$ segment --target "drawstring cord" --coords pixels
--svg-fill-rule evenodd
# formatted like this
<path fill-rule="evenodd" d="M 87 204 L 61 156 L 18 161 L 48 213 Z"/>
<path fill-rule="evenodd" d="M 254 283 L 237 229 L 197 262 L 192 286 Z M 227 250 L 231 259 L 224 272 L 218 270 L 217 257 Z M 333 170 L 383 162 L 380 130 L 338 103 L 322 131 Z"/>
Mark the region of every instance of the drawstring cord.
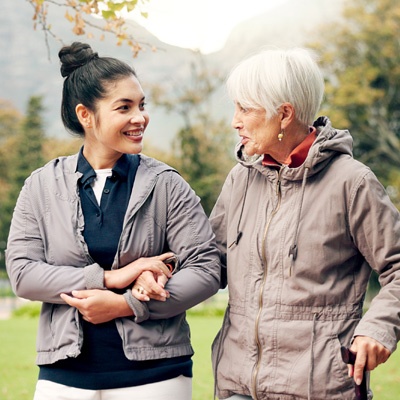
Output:
<path fill-rule="evenodd" d="M 241 211 L 240 213 L 236 231 L 237 231 L 236 235 L 236 239 L 227 247 L 230 248 L 234 245 L 238 244 L 242 236 L 242 232 L 239 230 L 243 214 L 244 208 L 245 203 L 248 189 L 250 173 L 250 168 L 248 168 L 246 181 L 244 195 L 241 207 Z"/>
<path fill-rule="evenodd" d="M 298 251 L 297 245 L 299 230 L 300 220 L 303 202 L 305 190 L 306 183 L 310 167 L 306 166 L 302 182 L 301 193 L 300 203 L 297 211 L 296 222 L 295 235 L 293 243 L 290 247 L 288 256 L 291 257 L 291 263 L 289 271 L 289 277 L 290 275 L 291 277 L 294 264 L 295 259 L 296 261 L 297 255 L 297 249 Z"/>

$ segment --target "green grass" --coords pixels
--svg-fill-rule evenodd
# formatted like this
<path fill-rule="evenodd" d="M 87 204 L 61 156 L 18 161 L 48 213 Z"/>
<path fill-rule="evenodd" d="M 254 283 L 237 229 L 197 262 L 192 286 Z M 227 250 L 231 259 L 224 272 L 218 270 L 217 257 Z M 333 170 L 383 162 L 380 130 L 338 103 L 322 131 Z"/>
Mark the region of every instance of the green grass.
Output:
<path fill-rule="evenodd" d="M 0 320 L 0 400 L 32 400 L 38 373 L 38 369 L 35 365 L 35 347 L 37 324 L 37 318 L 19 317 L 14 317 L 7 320 Z M 189 316 L 189 322 L 192 328 L 192 339 L 195 350 L 194 363 L 193 400 L 207 400 L 213 398 L 213 380 L 211 366 L 211 344 L 221 324 L 221 317 Z"/>
<path fill-rule="evenodd" d="M 0 320 L 0 400 L 32 400 L 38 369 L 34 364 L 35 356 L 35 346 L 37 323 L 37 318 L 15 317 L 8 320 Z M 202 316 L 195 313 L 188 316 L 192 331 L 192 340 L 195 351 L 194 360 L 193 400 L 213 400 L 213 380 L 211 368 L 211 343 L 221 325 L 222 316 Z M 374 400 L 393 400 L 399 398 L 400 388 L 400 349 L 395 352 L 386 363 L 380 366 L 372 373 L 371 384 L 374 394 Z"/>
<path fill-rule="evenodd" d="M 12 318 L 12 319 L 0 321 L 0 400 L 32 400 L 35 385 L 37 377 L 38 369 L 35 365 L 35 346 L 37 323 L 37 318 Z"/>

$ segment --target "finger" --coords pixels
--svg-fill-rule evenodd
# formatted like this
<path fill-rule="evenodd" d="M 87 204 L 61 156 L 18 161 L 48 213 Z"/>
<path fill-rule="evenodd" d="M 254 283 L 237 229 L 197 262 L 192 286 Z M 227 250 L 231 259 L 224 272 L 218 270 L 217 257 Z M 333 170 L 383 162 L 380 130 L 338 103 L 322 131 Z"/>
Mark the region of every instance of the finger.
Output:
<path fill-rule="evenodd" d="M 62 293 L 61 295 L 60 293 L 60 297 L 69 305 L 77 308 L 79 304 L 79 300 L 74 297 L 70 296 L 66 294 Z"/>
<path fill-rule="evenodd" d="M 81 299 L 85 299 L 94 295 L 95 293 L 95 291 L 89 290 L 74 290 L 72 291 L 72 295 L 74 298 Z"/>
<path fill-rule="evenodd" d="M 363 377 L 363 372 L 367 365 L 367 353 L 363 351 L 358 351 L 356 357 L 356 359 L 354 367 L 354 380 L 358 386 L 359 385 L 360 385 L 362 381 Z"/>
<path fill-rule="evenodd" d="M 150 299 L 152 300 L 164 302 L 166 301 L 166 297 L 160 296 L 161 295 L 152 294 L 154 295 L 149 295 Z"/>
<path fill-rule="evenodd" d="M 141 286 L 135 285 L 132 289 L 132 295 L 136 298 L 141 301 L 149 301 L 150 299 L 150 297 L 148 295 L 146 290 Z"/>
<path fill-rule="evenodd" d="M 172 275 L 170 268 L 160 260 L 161 261 L 157 266 L 159 269 L 159 271 L 153 271 L 159 275 L 163 274 L 164 275 L 169 278 L 173 276 Z"/>
<path fill-rule="evenodd" d="M 135 289 L 141 286 L 145 290 L 147 295 L 152 298 L 152 296 L 160 296 L 166 298 L 167 298 L 168 294 L 166 290 L 157 283 L 156 278 L 159 276 L 152 274 L 154 273 L 143 273 L 136 281 L 134 285 Z"/>
<path fill-rule="evenodd" d="M 162 274 L 157 277 L 157 281 L 158 285 L 159 285 L 163 288 L 165 288 L 165 284 L 168 282 L 168 278 L 164 275 Z"/>
<path fill-rule="evenodd" d="M 165 300 L 168 296 L 169 298 L 169 293 L 160 285 L 155 281 L 154 280 L 147 283 L 146 290 L 148 295 L 157 296 L 163 297 Z"/>
<path fill-rule="evenodd" d="M 353 365 L 347 364 L 348 368 L 348 375 L 349 377 L 353 377 L 354 375 L 354 369 Z"/>
<path fill-rule="evenodd" d="M 166 252 L 168 253 L 164 253 L 156 257 L 160 260 L 163 261 L 168 258 L 174 256 L 174 253 L 172 252 Z"/>
<path fill-rule="evenodd" d="M 142 265 L 141 268 L 142 273 L 149 272 L 159 275 L 164 274 L 169 278 L 173 275 L 169 269 L 162 261 L 158 259 L 155 259 L 152 261 L 152 265 Z"/>

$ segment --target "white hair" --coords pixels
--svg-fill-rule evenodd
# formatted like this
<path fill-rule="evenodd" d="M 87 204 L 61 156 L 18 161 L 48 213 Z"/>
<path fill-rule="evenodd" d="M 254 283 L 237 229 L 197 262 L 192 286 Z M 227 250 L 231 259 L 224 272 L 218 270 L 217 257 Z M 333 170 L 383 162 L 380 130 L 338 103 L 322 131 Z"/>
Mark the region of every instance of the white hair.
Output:
<path fill-rule="evenodd" d="M 312 53 L 304 48 L 294 48 L 285 50 L 275 49 L 264 50 L 238 64 L 229 75 L 227 82 L 227 90 L 230 98 L 245 108 L 265 109 L 268 119 L 277 114 L 279 107 L 287 101 L 293 105 L 298 120 L 304 124 L 311 125 L 318 111 L 322 101 L 324 90 L 324 79 Z"/>

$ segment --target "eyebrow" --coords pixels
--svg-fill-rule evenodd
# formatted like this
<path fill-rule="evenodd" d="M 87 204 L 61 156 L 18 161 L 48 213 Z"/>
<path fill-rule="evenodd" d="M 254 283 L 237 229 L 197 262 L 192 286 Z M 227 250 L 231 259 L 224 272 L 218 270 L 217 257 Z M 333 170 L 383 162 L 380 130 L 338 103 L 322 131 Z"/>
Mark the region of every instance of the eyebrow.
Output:
<path fill-rule="evenodd" d="M 113 103 L 113 104 L 122 103 L 120 102 L 125 103 L 134 103 L 135 101 L 131 99 L 127 98 L 122 98 L 115 100 Z M 139 103 L 145 100 L 145 96 L 144 96 L 140 99 Z"/>

